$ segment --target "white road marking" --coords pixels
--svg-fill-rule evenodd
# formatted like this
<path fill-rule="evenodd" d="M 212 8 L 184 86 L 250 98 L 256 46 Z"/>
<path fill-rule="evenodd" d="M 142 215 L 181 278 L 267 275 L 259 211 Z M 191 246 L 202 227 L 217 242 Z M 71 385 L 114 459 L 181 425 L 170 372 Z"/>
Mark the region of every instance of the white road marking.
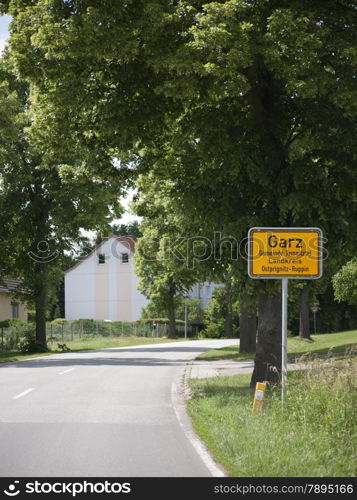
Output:
<path fill-rule="evenodd" d="M 34 390 L 34 388 L 30 388 L 21 393 L 15 396 L 14 395 L 12 399 L 17 399 L 26 395 Z"/>
<path fill-rule="evenodd" d="M 193 429 L 191 422 L 186 412 L 185 404 L 176 383 L 172 383 L 171 390 L 171 395 L 172 405 L 179 423 L 188 439 L 213 477 L 227 477 L 227 475 L 223 469 L 215 462 L 205 445 L 196 434 Z"/>
<path fill-rule="evenodd" d="M 74 370 L 74 368 L 69 368 L 71 369 L 68 369 L 64 371 L 59 373 L 59 375 L 62 375 L 70 372 Z"/>

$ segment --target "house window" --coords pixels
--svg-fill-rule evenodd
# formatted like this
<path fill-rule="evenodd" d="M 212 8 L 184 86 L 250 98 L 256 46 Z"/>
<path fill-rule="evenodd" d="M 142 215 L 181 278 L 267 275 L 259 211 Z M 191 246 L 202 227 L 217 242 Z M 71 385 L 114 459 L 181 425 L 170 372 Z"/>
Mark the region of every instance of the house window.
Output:
<path fill-rule="evenodd" d="M 19 303 L 15 302 L 12 302 L 11 305 L 11 313 L 12 319 L 18 319 L 19 317 Z"/>
<path fill-rule="evenodd" d="M 103 265 L 105 264 L 105 255 L 103 254 L 99 254 L 98 257 L 98 264 Z"/>
<path fill-rule="evenodd" d="M 124 263 L 128 263 L 129 261 L 129 254 L 127 253 L 122 253 L 121 256 L 121 262 Z"/>

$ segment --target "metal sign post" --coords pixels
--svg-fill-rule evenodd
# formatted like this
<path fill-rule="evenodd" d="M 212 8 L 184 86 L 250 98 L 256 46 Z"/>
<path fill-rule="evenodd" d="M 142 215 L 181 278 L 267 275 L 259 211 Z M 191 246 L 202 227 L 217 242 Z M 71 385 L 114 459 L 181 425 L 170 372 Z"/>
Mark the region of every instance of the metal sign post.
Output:
<path fill-rule="evenodd" d="M 281 357 L 282 361 L 281 380 L 281 397 L 282 405 L 284 402 L 284 398 L 286 390 L 287 368 L 287 329 L 288 297 L 288 278 L 282 278 L 281 283 L 282 281 L 282 350 Z"/>
<path fill-rule="evenodd" d="M 187 338 L 187 325 L 188 319 L 187 302 L 185 298 L 184 307 L 184 336 L 186 340 Z"/>
<path fill-rule="evenodd" d="M 287 373 L 287 325 L 288 303 L 288 279 L 319 279 L 322 275 L 322 239 L 322 231 L 318 228 L 254 227 L 249 230 L 248 237 L 248 275 L 254 279 L 280 279 L 282 284 L 282 309 L 281 374 L 281 400 L 283 404 L 286 391 Z"/>
<path fill-rule="evenodd" d="M 316 336 L 316 313 L 318 312 L 319 308 L 319 303 L 314 303 L 311 307 L 311 311 L 313 312 L 314 324 L 314 333 Z"/>

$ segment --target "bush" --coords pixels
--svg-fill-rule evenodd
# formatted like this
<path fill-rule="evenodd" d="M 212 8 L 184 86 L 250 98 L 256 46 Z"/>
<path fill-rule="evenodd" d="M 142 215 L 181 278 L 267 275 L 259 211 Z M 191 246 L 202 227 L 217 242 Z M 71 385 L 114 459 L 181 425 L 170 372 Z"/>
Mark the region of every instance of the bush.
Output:
<path fill-rule="evenodd" d="M 80 319 L 75 320 L 71 323 L 76 324 L 82 324 L 87 326 L 88 325 L 92 325 L 94 324 L 94 320 L 90 318 L 82 318 Z"/>
<path fill-rule="evenodd" d="M 332 279 L 335 297 L 339 302 L 343 301 L 347 301 L 351 304 L 357 304 L 357 258 L 354 258 L 341 268 L 341 270 L 334 275 Z"/>
<path fill-rule="evenodd" d="M 141 323 L 150 323 L 167 324 L 169 323 L 169 319 L 167 318 L 143 318 L 138 321 Z M 183 325 L 186 323 L 182 320 L 176 319 L 175 323 L 178 325 Z"/>
<path fill-rule="evenodd" d="M 186 302 L 188 313 L 188 324 L 203 324 L 204 312 L 201 306 L 201 301 L 197 299 L 186 299 L 181 296 L 175 296 L 175 303 L 176 321 L 178 325 L 180 321 L 184 322 L 185 314 L 185 304 Z M 167 315 L 167 308 L 161 307 L 155 301 L 151 301 L 141 310 L 141 320 L 154 321 L 158 323 L 162 322 L 167 323 L 168 319 L 164 317 Z"/>
<path fill-rule="evenodd" d="M 201 304 L 201 300 L 197 299 L 188 300 L 183 298 L 177 303 L 176 312 L 176 317 L 184 321 L 185 315 L 185 302 L 187 306 L 188 318 L 188 324 L 204 324 L 204 311 Z"/>
<path fill-rule="evenodd" d="M 198 337 L 201 338 L 222 338 L 224 335 L 224 324 L 218 323 L 210 323 L 207 327 L 198 333 Z"/>
<path fill-rule="evenodd" d="M 107 322 L 89 318 L 85 319 L 80 319 L 72 321 L 72 325 L 77 325 L 81 328 L 84 335 L 90 335 L 97 334 L 100 336 L 109 336 L 113 327 L 113 322 Z"/>
<path fill-rule="evenodd" d="M 0 327 L 8 328 L 9 327 L 19 327 L 26 326 L 30 323 L 26 322 L 25 322 L 19 319 L 8 319 L 0 322 Z"/>
<path fill-rule="evenodd" d="M 21 320 L 19 319 L 10 319 L 8 322 L 10 327 L 20 327 L 29 325 L 29 323 Z"/>
<path fill-rule="evenodd" d="M 47 352 L 48 348 L 41 343 L 36 340 L 34 328 L 30 328 L 24 332 L 23 331 L 23 336 L 20 340 L 18 344 L 18 349 L 23 353 L 34 353 Z"/>
<path fill-rule="evenodd" d="M 63 318 L 58 318 L 54 319 L 51 323 L 53 325 L 58 325 L 67 324 L 69 323 L 67 319 Z"/>
<path fill-rule="evenodd" d="M 210 338 L 220 338 L 225 336 L 225 323 L 228 310 L 227 309 L 226 293 L 224 288 L 216 288 L 213 293 L 213 297 L 208 303 L 204 312 L 204 321 L 206 328 L 201 333 L 201 335 Z M 238 302 L 234 301 L 232 304 L 233 330 L 233 334 L 235 337 L 238 333 L 237 329 L 239 314 Z"/>

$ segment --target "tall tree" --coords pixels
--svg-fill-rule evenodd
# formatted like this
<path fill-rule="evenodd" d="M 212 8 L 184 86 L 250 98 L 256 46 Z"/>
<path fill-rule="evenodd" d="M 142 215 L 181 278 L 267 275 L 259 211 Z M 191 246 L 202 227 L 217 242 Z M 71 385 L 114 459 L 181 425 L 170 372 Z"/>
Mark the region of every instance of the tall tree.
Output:
<path fill-rule="evenodd" d="M 36 142 L 31 134 L 33 118 L 31 100 L 36 99 L 35 90 L 30 95 L 28 86 L 14 79 L 2 62 L 0 69 L 1 87 L 4 93 L 0 106 L 7 107 L 2 118 L 4 123 L 11 123 L 11 128 L 1 135 L 0 154 L 0 216 L 2 257 L 0 268 L 2 277 L 9 275 L 16 276 L 22 279 L 21 293 L 24 300 L 35 303 L 36 319 L 36 339 L 44 348 L 46 344 L 46 315 L 50 288 L 61 277 L 61 261 L 65 250 L 69 250 L 73 241 L 79 237 L 80 228 L 95 229 L 108 225 L 113 216 L 119 216 L 122 210 L 118 201 L 123 185 L 114 165 L 107 165 L 107 174 L 104 180 L 91 162 L 86 163 L 86 150 L 82 148 L 75 163 L 72 156 L 67 164 L 44 161 L 41 152 L 45 145 L 40 139 Z"/>
<path fill-rule="evenodd" d="M 353 39 L 356 35 L 356 14 L 353 2 L 270 2 L 250 2 L 236 1 L 207 4 L 203 12 L 198 13 L 190 32 L 193 38 L 185 44 L 185 50 L 176 53 L 176 65 L 170 65 L 178 83 L 171 82 L 172 97 L 178 90 L 183 78 L 198 76 L 191 87 L 193 92 L 184 98 L 187 105 L 185 114 L 179 119 L 162 152 L 167 164 L 170 143 L 175 175 L 180 171 L 176 189 L 186 193 L 186 201 L 194 191 L 196 210 L 201 187 L 203 201 L 200 207 L 209 218 L 209 210 L 227 210 L 227 219 L 267 226 L 321 226 L 328 238 L 328 249 L 333 255 L 343 251 L 356 240 L 356 231 L 345 231 L 356 215 L 356 151 L 352 131 L 356 129 L 356 115 L 354 82 L 356 73 Z M 279 374 L 270 365 L 280 368 L 280 327 L 274 318 L 279 317 L 279 307 L 274 286 L 262 284 L 259 302 L 258 345 L 252 384 L 262 376 L 268 380 L 279 380 Z M 271 314 L 270 307 L 275 307 L 275 314 Z M 201 171 L 203 179 L 196 179 Z"/>
<path fill-rule="evenodd" d="M 170 198 L 166 195 L 170 186 L 162 183 L 159 190 L 148 174 L 146 177 L 141 177 L 138 184 L 140 195 L 135 204 L 136 213 L 144 218 L 140 228 L 143 235 L 138 241 L 135 259 L 136 272 L 140 278 L 140 288 L 147 297 L 156 304 L 158 308 L 166 311 L 169 321 L 169 337 L 176 337 L 176 314 L 177 298 L 186 294 L 195 282 L 194 271 L 189 265 L 185 238 L 180 241 L 181 235 L 177 215 L 171 206 Z"/>

